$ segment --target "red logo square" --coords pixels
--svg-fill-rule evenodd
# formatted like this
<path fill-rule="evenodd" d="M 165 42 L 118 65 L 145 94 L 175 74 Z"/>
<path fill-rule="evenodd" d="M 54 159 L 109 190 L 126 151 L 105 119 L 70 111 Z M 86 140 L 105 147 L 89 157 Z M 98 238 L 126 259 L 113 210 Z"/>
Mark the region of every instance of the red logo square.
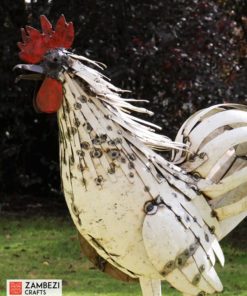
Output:
<path fill-rule="evenodd" d="M 9 282 L 9 289 L 10 295 L 22 295 L 22 282 Z"/>

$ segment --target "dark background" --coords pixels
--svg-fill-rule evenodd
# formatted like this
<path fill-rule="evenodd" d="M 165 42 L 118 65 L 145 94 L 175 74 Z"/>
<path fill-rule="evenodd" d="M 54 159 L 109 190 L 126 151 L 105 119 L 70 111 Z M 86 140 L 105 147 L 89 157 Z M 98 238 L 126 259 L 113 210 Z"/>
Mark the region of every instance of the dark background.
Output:
<path fill-rule="evenodd" d="M 243 0 L 208 1 L 184 0 L 149 1 L 145 0 L 65 0 L 32 0 L 30 4 L 22 0 L 2 0 L 0 6 L 0 66 L 1 72 L 0 81 L 0 206 L 2 210 L 23 210 L 29 207 L 63 209 L 65 205 L 60 190 L 60 180 L 58 162 L 58 142 L 56 116 L 35 113 L 32 102 L 36 86 L 34 82 L 22 81 L 15 85 L 15 74 L 12 70 L 13 66 L 19 62 L 17 43 L 20 39 L 20 28 L 28 24 L 40 29 L 39 15 L 45 14 L 54 25 L 62 12 L 68 21 L 73 21 L 76 33 L 73 49 L 77 53 L 102 62 L 108 65 L 106 73 L 115 85 L 134 91 L 130 96 L 150 100 L 149 108 L 156 113 L 151 120 L 163 127 L 163 133 L 173 138 L 184 120 L 198 109 L 217 103 L 228 102 L 247 103 L 246 67 L 247 1 Z"/>

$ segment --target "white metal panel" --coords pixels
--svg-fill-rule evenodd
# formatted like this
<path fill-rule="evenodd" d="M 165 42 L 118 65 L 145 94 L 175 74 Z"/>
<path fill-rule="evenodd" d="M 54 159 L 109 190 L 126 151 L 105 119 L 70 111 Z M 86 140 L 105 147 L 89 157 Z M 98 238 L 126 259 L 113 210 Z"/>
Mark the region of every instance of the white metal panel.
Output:
<path fill-rule="evenodd" d="M 199 167 L 194 166 L 195 162 L 193 165 L 194 169 L 202 176 L 207 176 L 209 172 L 212 167 L 217 161 L 226 151 L 232 147 L 241 143 L 245 142 L 247 138 L 247 127 L 240 127 L 232 130 L 228 130 L 223 133 L 215 138 L 200 149 L 199 154 L 204 153 L 207 155 L 208 161 L 204 164 Z M 218 148 L 221 147 L 221 149 Z"/>
<path fill-rule="evenodd" d="M 227 177 L 223 178 L 218 184 L 213 184 L 203 188 L 204 187 L 200 188 L 206 195 L 210 196 L 210 198 L 216 198 L 230 191 L 247 182 L 247 167 L 244 167 L 244 168 Z"/>
<path fill-rule="evenodd" d="M 204 139 L 212 133 L 218 128 L 229 125 L 242 123 L 247 124 L 247 119 L 246 112 L 241 110 L 235 110 L 237 109 L 233 110 L 226 110 L 222 112 L 219 112 L 203 120 L 200 124 L 195 127 L 189 135 L 189 140 L 191 144 L 191 149 L 189 150 L 193 153 L 197 152 L 197 151 Z"/>

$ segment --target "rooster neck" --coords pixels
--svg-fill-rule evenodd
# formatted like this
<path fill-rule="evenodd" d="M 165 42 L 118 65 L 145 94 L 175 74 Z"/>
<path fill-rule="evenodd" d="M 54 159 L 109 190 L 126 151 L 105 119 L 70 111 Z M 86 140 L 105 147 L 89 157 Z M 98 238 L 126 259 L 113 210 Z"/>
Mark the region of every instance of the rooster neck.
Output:
<path fill-rule="evenodd" d="M 137 158 L 139 162 L 139 176 L 144 168 L 143 181 L 143 187 L 153 187 L 173 177 L 182 181 L 184 185 L 189 184 L 194 186 L 195 181 L 178 167 L 167 161 L 151 149 L 145 142 L 145 138 L 149 144 L 153 141 L 154 146 L 158 138 L 153 137 L 153 133 L 150 134 L 148 128 L 142 126 L 142 130 L 139 129 L 140 124 L 131 119 L 121 118 L 121 114 L 117 114 L 112 106 L 90 89 L 90 85 L 86 83 L 76 74 L 64 72 L 64 97 L 63 104 L 58 117 L 60 129 L 60 137 L 63 148 L 70 152 L 70 162 L 80 164 L 80 170 L 89 171 L 94 180 L 97 185 L 102 186 L 105 174 L 111 179 L 116 180 L 114 174 L 117 167 L 121 168 L 123 174 L 130 183 L 134 183 L 134 177 L 137 171 L 133 164 Z M 146 171 L 152 175 L 151 183 L 146 180 Z M 164 143 L 167 138 L 157 135 Z M 64 155 L 66 153 L 61 153 L 61 158 L 64 163 Z M 83 180 L 84 184 L 87 188 L 87 180 Z M 159 194 L 158 192 L 151 197 L 154 198 Z M 143 135 L 138 138 L 138 132 Z M 132 122 L 135 127 L 130 127 Z M 173 181 L 174 184 L 178 182 Z"/>
<path fill-rule="evenodd" d="M 144 149 L 144 145 L 129 134 L 117 123 L 112 118 L 112 114 L 96 96 L 88 91 L 82 83 L 76 79 L 71 79 L 69 75 L 65 73 L 64 97 L 63 104 L 58 116 L 60 129 L 60 136 L 63 146 L 70 155 L 70 163 L 80 163 L 80 168 L 86 176 L 88 171 L 94 181 L 97 185 L 102 186 L 106 175 L 113 181 L 116 180 L 115 174 L 118 167 L 122 172 L 124 177 L 128 179 L 130 183 L 134 183 L 134 161 L 136 157 L 135 149 L 130 147 L 132 142 L 139 145 L 139 150 Z M 88 187 L 88 181 L 84 180 L 85 186 Z M 158 175 L 155 169 L 154 174 Z M 144 161 L 148 162 L 147 157 Z"/>
<path fill-rule="evenodd" d="M 180 186 L 179 190 L 186 191 L 187 195 L 193 197 L 198 193 L 195 192 L 196 184 L 195 180 L 180 169 L 167 161 L 147 146 L 134 134 L 128 128 L 121 119 L 114 117 L 114 113 L 106 106 L 104 101 L 100 100 L 94 93 L 90 93 L 84 83 L 77 76 L 65 72 L 64 75 L 65 80 L 64 85 L 64 98 L 62 108 L 59 110 L 58 117 L 60 129 L 61 152 L 60 150 L 61 162 L 67 165 L 66 179 L 76 176 L 87 191 L 90 186 L 103 189 L 105 181 L 117 182 L 121 178 L 126 179 L 130 185 L 135 183 L 135 186 L 141 186 L 146 193 L 148 199 L 156 199 L 160 194 L 160 190 L 156 190 L 159 184 L 165 184 L 169 187 L 168 181 L 177 188 Z M 136 184 L 138 178 L 139 185 Z"/>

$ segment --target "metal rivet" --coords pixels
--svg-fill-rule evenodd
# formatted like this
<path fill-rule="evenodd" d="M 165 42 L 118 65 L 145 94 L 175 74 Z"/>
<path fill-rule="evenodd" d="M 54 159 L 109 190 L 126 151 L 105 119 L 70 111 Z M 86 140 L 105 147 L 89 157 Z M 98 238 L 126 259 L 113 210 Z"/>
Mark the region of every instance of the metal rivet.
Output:
<path fill-rule="evenodd" d="M 105 143 L 107 139 L 107 135 L 105 134 L 101 134 L 100 137 L 101 143 Z"/>
<path fill-rule="evenodd" d="M 110 163 L 109 167 L 110 166 L 109 170 L 108 168 L 108 173 L 110 174 L 114 174 L 115 172 L 115 164 L 114 163 Z"/>
<path fill-rule="evenodd" d="M 105 115 L 104 117 L 109 120 L 110 119 L 112 119 L 112 115 L 108 114 L 110 115 Z"/>
<path fill-rule="evenodd" d="M 206 242 L 209 242 L 209 238 L 208 234 L 205 234 L 205 238 Z"/>
<path fill-rule="evenodd" d="M 197 248 L 197 243 L 193 243 L 195 244 L 191 244 L 189 247 L 190 255 L 193 255 L 195 252 Z"/>
<path fill-rule="evenodd" d="M 176 260 L 176 266 L 180 267 L 183 266 L 184 261 L 183 261 L 182 257 L 178 257 Z"/>
<path fill-rule="evenodd" d="M 133 154 L 129 154 L 128 156 L 131 161 L 137 160 L 136 159 L 136 155 L 132 153 Z"/>
<path fill-rule="evenodd" d="M 77 131 L 78 130 L 74 127 L 70 127 L 72 128 L 70 130 L 72 135 L 75 135 Z"/>
<path fill-rule="evenodd" d="M 120 138 L 116 138 L 115 141 L 116 144 L 121 144 L 122 143 L 122 139 Z"/>
<path fill-rule="evenodd" d="M 147 186 L 145 186 L 144 189 L 145 192 L 149 192 L 150 190 L 151 189 Z"/>
<path fill-rule="evenodd" d="M 211 226 L 210 228 L 209 226 L 209 230 L 211 234 L 214 234 L 216 230 L 215 226 Z"/>
<path fill-rule="evenodd" d="M 174 261 L 169 261 L 166 265 L 167 268 L 172 268 L 170 267 L 174 266 Z"/>
<path fill-rule="evenodd" d="M 112 131 L 112 127 L 108 125 L 107 128 L 108 131 Z"/>
<path fill-rule="evenodd" d="M 101 150 L 102 149 L 96 148 L 94 148 L 90 153 L 91 157 L 98 158 L 100 158 L 103 154 Z"/>
<path fill-rule="evenodd" d="M 81 143 L 81 148 L 87 150 L 90 148 L 90 144 L 87 142 L 85 141 Z"/>
<path fill-rule="evenodd" d="M 201 175 L 197 172 L 193 172 L 195 173 L 192 173 L 192 176 L 195 181 L 199 181 L 201 179 Z"/>
<path fill-rule="evenodd" d="M 205 265 L 201 265 L 199 268 L 199 270 L 201 273 L 205 271 Z"/>
<path fill-rule="evenodd" d="M 92 143 L 95 145 L 100 145 L 101 143 L 101 141 L 99 137 L 94 137 L 96 138 L 92 139 Z"/>
<path fill-rule="evenodd" d="M 129 175 L 129 177 L 133 178 L 134 177 L 134 173 L 132 172 L 130 172 Z"/>
<path fill-rule="evenodd" d="M 211 213 L 211 217 L 217 217 L 217 215 L 216 211 L 212 210 Z"/>
<path fill-rule="evenodd" d="M 97 178 L 95 178 L 96 185 L 101 185 L 103 182 L 103 178 L 100 174 Z"/>
<path fill-rule="evenodd" d="M 130 169 L 134 169 L 134 167 L 135 167 L 133 162 L 129 162 L 128 165 L 129 170 Z"/>
<path fill-rule="evenodd" d="M 108 155 L 114 160 L 116 159 L 120 156 L 120 152 L 116 149 L 112 149 L 108 151 Z"/>
<path fill-rule="evenodd" d="M 204 152 L 202 152 L 198 155 L 200 159 L 204 159 L 206 155 L 206 153 Z"/>
<path fill-rule="evenodd" d="M 201 276 L 202 275 L 198 274 L 197 275 L 196 274 L 192 280 L 192 283 L 193 285 L 197 285 L 199 282 L 201 278 Z"/>
<path fill-rule="evenodd" d="M 77 101 L 74 105 L 74 107 L 76 110 L 80 110 L 82 107 L 82 105 L 78 102 Z"/>
<path fill-rule="evenodd" d="M 68 105 L 64 107 L 64 111 L 67 113 L 71 112 L 70 111 L 70 109 Z"/>
<path fill-rule="evenodd" d="M 91 127 L 90 123 L 85 123 L 84 125 L 87 131 L 90 132 L 93 130 L 92 125 Z"/>
<path fill-rule="evenodd" d="M 122 131 L 120 130 L 119 130 L 116 132 L 120 135 L 122 135 Z"/>
<path fill-rule="evenodd" d="M 195 154 L 190 154 L 188 158 L 189 163 L 190 162 L 194 162 L 195 160 Z"/>
<path fill-rule="evenodd" d="M 109 168 L 108 171 L 109 174 L 114 174 L 115 173 L 115 169 L 111 168 Z"/>
<path fill-rule="evenodd" d="M 175 265 L 180 268 L 183 266 L 184 266 L 190 255 L 189 250 L 186 249 L 183 253 L 178 256 L 175 261 Z"/>
<path fill-rule="evenodd" d="M 78 127 L 80 126 L 80 122 L 78 118 L 75 118 L 74 121 L 75 126 Z"/>
<path fill-rule="evenodd" d="M 93 144 L 98 145 L 102 144 L 102 143 L 106 142 L 107 136 L 108 135 L 102 134 L 100 136 L 96 136 L 92 141 Z"/>
<path fill-rule="evenodd" d="M 187 214 L 186 216 L 186 221 L 189 222 L 190 222 L 190 218 Z"/>
<path fill-rule="evenodd" d="M 165 277 L 166 275 L 167 277 L 168 273 L 167 271 L 164 271 L 160 272 L 161 275 Z"/>
<path fill-rule="evenodd" d="M 76 153 L 79 157 L 84 157 L 85 155 L 84 151 L 80 150 L 77 150 Z"/>
<path fill-rule="evenodd" d="M 121 157 L 120 160 L 122 163 L 126 163 L 126 159 L 123 157 Z"/>
<path fill-rule="evenodd" d="M 175 267 L 175 261 L 172 260 L 168 262 L 164 267 L 162 272 L 160 273 L 164 276 L 165 276 L 171 272 Z"/>
<path fill-rule="evenodd" d="M 87 97 L 83 95 L 82 94 L 79 98 L 80 102 L 84 103 L 87 102 Z"/>
<path fill-rule="evenodd" d="M 115 146 L 115 144 L 116 144 L 114 140 L 110 140 L 109 142 L 108 140 L 108 145 Z"/>

